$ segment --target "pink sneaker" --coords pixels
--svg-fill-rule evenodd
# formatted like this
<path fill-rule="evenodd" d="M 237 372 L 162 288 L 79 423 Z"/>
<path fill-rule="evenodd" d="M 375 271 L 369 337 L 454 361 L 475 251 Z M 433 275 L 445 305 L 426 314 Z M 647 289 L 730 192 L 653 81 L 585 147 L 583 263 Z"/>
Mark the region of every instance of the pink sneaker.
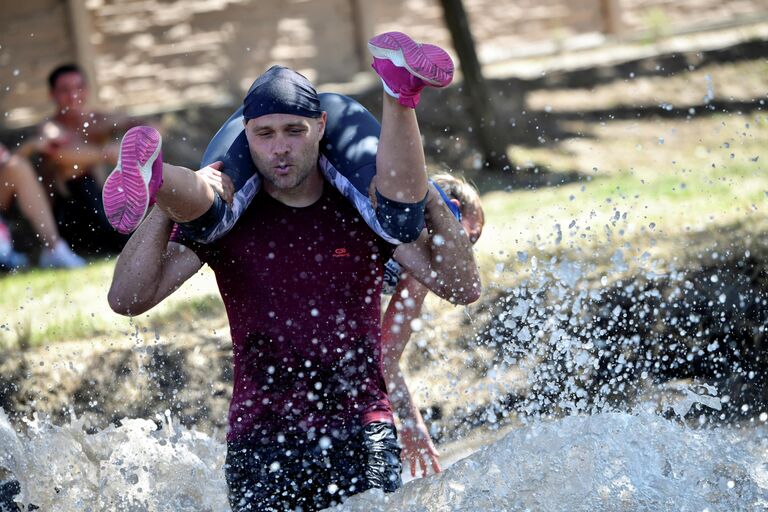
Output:
<path fill-rule="evenodd" d="M 453 78 L 454 66 L 450 56 L 440 47 L 429 44 L 418 44 L 405 34 L 398 32 L 388 32 L 374 37 L 368 43 L 369 50 L 374 58 L 372 66 L 382 80 L 388 94 L 399 99 L 400 104 L 414 108 L 419 102 L 421 90 L 427 86 L 440 88 L 449 85 Z"/>
<path fill-rule="evenodd" d="M 161 135 L 152 127 L 140 126 L 129 129 L 121 141 L 117 166 L 106 180 L 102 193 L 103 204 L 107 219 L 118 232 L 125 234 L 133 232 L 143 220 L 149 206 L 154 204 L 155 197 L 162 183 L 162 172 Z"/>

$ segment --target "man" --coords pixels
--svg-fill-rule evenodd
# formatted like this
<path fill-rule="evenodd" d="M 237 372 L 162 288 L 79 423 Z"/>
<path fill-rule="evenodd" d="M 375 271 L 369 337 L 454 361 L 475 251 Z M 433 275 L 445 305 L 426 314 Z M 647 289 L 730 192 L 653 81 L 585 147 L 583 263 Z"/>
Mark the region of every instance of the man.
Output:
<path fill-rule="evenodd" d="M 127 243 L 117 263 L 108 301 L 113 310 L 122 314 L 140 314 L 163 300 L 206 263 L 214 270 L 230 323 L 234 357 L 233 395 L 230 406 L 226 473 L 233 510 L 319 510 L 372 487 L 393 491 L 399 487 L 401 465 L 391 409 L 382 372 L 380 328 L 380 295 L 384 262 L 393 255 L 407 271 L 438 294 L 464 304 L 476 300 L 479 293 L 478 272 L 471 255 L 470 242 L 434 188 L 386 191 L 405 201 L 424 199 L 428 227 L 442 236 L 433 242 L 427 231 L 414 243 L 394 247 L 375 234 L 352 204 L 324 180 L 318 162 L 320 141 L 326 126 L 326 113 L 320 110 L 317 94 L 303 76 L 282 68 L 279 82 L 257 79 L 244 102 L 245 129 L 250 155 L 263 179 L 263 187 L 232 228 L 221 238 L 202 245 L 177 234 L 168 242 L 173 226 L 163 186 L 158 187 L 155 207 Z M 391 174 L 399 175 L 402 162 L 408 163 L 407 176 L 414 177 L 413 169 L 426 173 L 414 110 L 400 101 L 413 102 L 425 84 L 393 60 L 408 61 L 406 44 L 392 48 L 393 58 L 376 68 L 387 88 L 381 132 L 415 134 L 397 147 L 399 162 L 394 154 L 377 156 Z M 143 168 L 151 168 L 152 161 L 142 161 Z"/>
<path fill-rule="evenodd" d="M 88 108 L 88 88 L 85 75 L 76 64 L 65 64 L 54 69 L 48 77 L 49 93 L 55 108 L 52 117 L 41 125 L 40 134 L 44 149 L 41 153 L 40 171 L 45 186 L 53 195 L 53 210 L 63 234 L 77 247 L 93 252 L 119 250 L 126 239 L 112 230 L 102 212 L 101 199 L 101 188 L 106 177 L 106 169 L 114 166 L 117 161 L 117 147 L 114 138 L 117 133 L 130 127 L 132 123 L 124 118 L 93 111 Z"/>

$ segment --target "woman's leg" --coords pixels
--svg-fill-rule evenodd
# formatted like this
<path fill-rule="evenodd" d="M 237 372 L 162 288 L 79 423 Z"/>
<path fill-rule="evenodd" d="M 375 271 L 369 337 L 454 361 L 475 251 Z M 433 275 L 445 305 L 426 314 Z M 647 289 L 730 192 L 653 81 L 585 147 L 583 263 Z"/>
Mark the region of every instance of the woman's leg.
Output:
<path fill-rule="evenodd" d="M 128 131 L 121 141 L 118 165 L 106 180 L 102 193 L 104 209 L 109 223 L 119 232 L 125 234 L 133 232 L 142 221 L 149 207 L 155 203 L 176 222 L 183 223 L 199 218 L 210 208 L 214 201 L 215 192 L 202 177 L 190 169 L 163 163 L 161 153 L 162 139 L 158 131 L 148 126 L 138 126 Z"/>
<path fill-rule="evenodd" d="M 420 100 L 420 93 L 426 87 L 445 87 L 451 82 L 453 75 L 453 64 L 449 55 L 439 47 L 428 44 L 418 44 L 405 34 L 397 32 L 388 32 L 372 38 L 368 45 L 373 58 L 372 66 L 381 79 L 384 88 L 381 133 L 377 157 L 376 189 L 385 198 L 404 203 L 411 203 L 424 200 L 428 190 L 425 158 L 415 110 Z"/>
<path fill-rule="evenodd" d="M 214 201 L 215 192 L 211 186 L 203 179 L 199 173 L 184 167 L 163 163 L 163 183 L 157 193 L 156 200 L 157 206 L 163 210 L 171 219 L 178 223 L 188 222 L 198 218 L 208 211 Z"/>
<path fill-rule="evenodd" d="M 386 198 L 403 203 L 415 203 L 423 200 L 427 193 L 427 175 L 425 158 L 415 110 L 400 104 L 398 100 L 385 92 L 383 98 L 381 133 L 376 160 L 376 188 L 380 194 Z"/>

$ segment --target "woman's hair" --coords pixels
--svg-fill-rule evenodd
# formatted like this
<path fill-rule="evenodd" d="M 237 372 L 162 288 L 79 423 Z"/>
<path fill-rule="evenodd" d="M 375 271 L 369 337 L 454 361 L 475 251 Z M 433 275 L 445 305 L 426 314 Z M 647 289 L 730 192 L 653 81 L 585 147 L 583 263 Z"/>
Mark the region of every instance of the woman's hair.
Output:
<path fill-rule="evenodd" d="M 439 173 L 430 177 L 445 193 L 449 198 L 458 199 L 462 213 L 465 211 L 466 205 L 474 208 L 480 217 L 480 221 L 484 222 L 484 214 L 479 194 L 476 188 L 463 178 L 446 173 Z"/>

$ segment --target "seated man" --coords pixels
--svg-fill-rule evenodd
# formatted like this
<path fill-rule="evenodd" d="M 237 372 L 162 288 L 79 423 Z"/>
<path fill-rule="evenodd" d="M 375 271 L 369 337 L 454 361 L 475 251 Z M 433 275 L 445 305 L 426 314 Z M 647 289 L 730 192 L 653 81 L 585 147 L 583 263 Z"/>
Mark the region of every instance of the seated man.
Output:
<path fill-rule="evenodd" d="M 85 75 L 77 65 L 67 64 L 58 67 L 50 73 L 48 80 L 50 95 L 55 107 L 52 117 L 41 125 L 39 136 L 43 142 L 39 168 L 46 190 L 53 194 L 52 203 L 54 214 L 60 228 L 67 238 L 78 248 L 92 252 L 115 251 L 121 248 L 127 238 L 114 233 L 106 220 L 101 203 L 101 189 L 107 174 L 106 170 L 113 167 L 117 161 L 117 145 L 114 141 L 117 134 L 133 125 L 125 118 L 93 111 L 87 107 L 88 91 Z M 24 154 L 30 148 L 23 146 L 20 151 Z"/>
<path fill-rule="evenodd" d="M 61 237 L 43 188 L 36 178 L 34 170 L 28 160 L 17 154 L 12 154 L 4 145 L 0 144 L 0 212 L 7 211 L 15 200 L 22 216 L 27 220 L 37 236 L 42 247 L 38 262 L 41 267 L 72 268 L 85 266 L 85 260 L 73 253 L 66 241 Z M 26 258 L 12 250 L 10 233 L 4 225 L 0 227 L 0 268 L 13 269 L 26 266 Z M 6 240 L 2 233 L 6 235 Z"/>
<path fill-rule="evenodd" d="M 234 368 L 225 471 L 233 511 L 319 510 L 372 487 L 392 491 L 399 487 L 401 466 L 392 413 L 381 368 L 380 299 L 384 262 L 392 256 L 414 277 L 440 295 L 460 303 L 474 302 L 479 294 L 479 280 L 469 241 L 434 187 L 428 187 L 418 125 L 413 110 L 386 96 L 385 109 L 410 109 L 383 117 L 382 136 L 390 131 L 401 144 L 381 144 L 376 158 L 383 168 L 415 186 L 402 194 L 379 183 L 379 191 L 407 201 L 421 200 L 431 225 L 415 242 L 394 247 L 373 230 L 353 204 L 323 177 L 320 149 L 328 114 L 321 110 L 318 95 L 301 75 L 282 69 L 280 88 L 258 78 L 246 97 L 245 124 L 248 152 L 263 181 L 253 202 L 219 238 L 199 244 L 177 231 L 169 241 L 174 223 L 162 204 L 165 184 L 157 189 L 157 205 L 131 236 L 117 263 L 108 301 L 115 312 L 128 315 L 140 314 L 162 301 L 206 263 L 214 270 L 231 327 Z M 403 66 L 395 66 L 397 57 L 408 51 L 406 40 L 391 54 L 394 73 L 377 70 L 395 94 L 401 84 L 392 73 L 409 82 L 413 75 Z M 385 146 L 395 154 L 382 155 Z M 139 159 L 140 167 L 152 159 Z M 401 172 L 401 161 L 410 164 Z"/>
<path fill-rule="evenodd" d="M 408 387 L 400 368 L 400 360 L 413 331 L 412 321 L 419 318 L 424 300 L 429 290 L 412 277 L 403 273 L 402 269 L 393 259 L 386 264 L 384 293 L 392 295 L 382 321 L 382 335 L 384 374 L 393 408 L 400 421 L 400 439 L 403 450 L 403 460 L 409 463 L 412 477 L 419 469 L 424 477 L 429 463 L 434 472 L 440 472 L 439 456 L 418 407 L 413 401 Z M 484 214 L 477 191 L 466 181 L 447 174 L 433 176 L 432 181 L 445 192 L 444 200 L 451 202 L 451 208 L 472 243 L 476 243 L 484 227 Z"/>

